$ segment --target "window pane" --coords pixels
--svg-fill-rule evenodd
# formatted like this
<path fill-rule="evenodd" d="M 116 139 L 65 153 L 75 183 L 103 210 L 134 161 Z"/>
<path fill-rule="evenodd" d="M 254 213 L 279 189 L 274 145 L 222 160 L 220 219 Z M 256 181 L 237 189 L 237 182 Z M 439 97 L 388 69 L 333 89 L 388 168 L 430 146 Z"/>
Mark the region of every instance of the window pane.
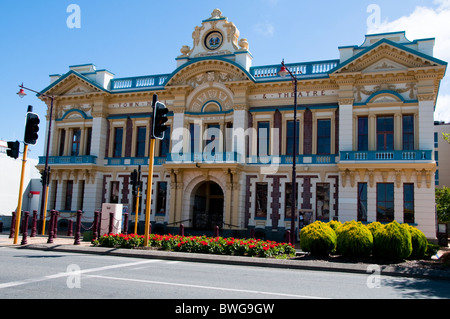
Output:
<path fill-rule="evenodd" d="M 170 141 L 171 135 L 170 130 L 170 126 L 166 126 L 169 128 L 165 131 L 164 138 L 161 142 L 160 147 L 160 152 L 159 156 L 162 157 L 167 157 L 167 154 L 170 153 Z"/>
<path fill-rule="evenodd" d="M 382 116 L 377 118 L 377 150 L 386 151 L 394 150 L 394 116 Z"/>
<path fill-rule="evenodd" d="M 258 122 L 258 136 L 257 155 L 260 156 L 266 156 L 270 154 L 269 149 L 270 151 L 270 122 Z"/>
<path fill-rule="evenodd" d="M 367 151 L 368 149 L 368 117 L 359 117 L 358 120 L 358 150 L 361 151 Z"/>
<path fill-rule="evenodd" d="M 378 183 L 377 186 L 377 221 L 382 222 L 392 222 L 394 219 L 394 183 Z"/>
<path fill-rule="evenodd" d="M 267 192 L 268 184 L 266 183 L 256 183 L 256 194 L 255 217 L 258 218 L 266 218 L 267 216 Z"/>
<path fill-rule="evenodd" d="M 146 127 L 138 127 L 137 130 L 137 142 L 136 153 L 136 157 L 145 157 L 146 137 Z"/>
<path fill-rule="evenodd" d="M 403 191 L 404 189 L 404 222 L 407 223 L 414 223 L 415 218 L 414 199 L 414 184 L 404 184 Z"/>
<path fill-rule="evenodd" d="M 403 118 L 403 150 L 414 150 L 414 115 L 404 115 Z"/>
<path fill-rule="evenodd" d="M 115 128 L 114 145 L 113 157 L 121 157 L 122 155 L 122 150 L 123 132 L 123 128 Z"/>
<path fill-rule="evenodd" d="M 293 155 L 294 149 L 294 121 L 287 121 L 286 132 L 286 155 Z M 297 155 L 299 152 L 299 139 L 300 135 L 299 133 L 300 131 L 299 126 L 300 128 L 300 124 L 297 120 L 297 128 L 296 145 Z"/>
<path fill-rule="evenodd" d="M 358 221 L 367 221 L 367 183 L 359 183 L 358 186 Z"/>
<path fill-rule="evenodd" d="M 321 184 L 317 184 L 316 189 L 316 213 L 317 219 L 326 221 L 329 220 L 330 216 L 330 184 L 328 183 L 325 183 Z"/>
<path fill-rule="evenodd" d="M 77 156 L 79 155 L 81 135 L 81 130 L 79 129 L 74 129 L 73 131 L 72 148 L 71 155 L 73 156 Z"/>
<path fill-rule="evenodd" d="M 320 155 L 329 155 L 331 151 L 331 120 L 318 120 L 317 123 L 317 154 Z"/>

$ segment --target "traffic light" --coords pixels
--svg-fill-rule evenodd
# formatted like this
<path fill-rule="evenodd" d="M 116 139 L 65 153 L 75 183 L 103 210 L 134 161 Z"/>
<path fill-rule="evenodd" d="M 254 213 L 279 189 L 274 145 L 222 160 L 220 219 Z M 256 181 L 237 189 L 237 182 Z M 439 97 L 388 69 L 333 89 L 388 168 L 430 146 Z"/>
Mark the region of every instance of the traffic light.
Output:
<path fill-rule="evenodd" d="M 167 116 L 168 110 L 164 104 L 158 101 L 154 104 L 153 115 L 153 123 L 152 138 L 161 140 L 164 139 L 164 133 L 168 128 L 165 124 L 168 120 Z"/>
<path fill-rule="evenodd" d="M 133 196 L 136 196 L 137 194 L 138 186 L 141 190 L 142 189 L 141 180 L 140 182 L 141 176 L 141 169 L 139 165 L 139 171 L 135 170 L 130 174 L 132 187 L 132 192 Z"/>
<path fill-rule="evenodd" d="M 19 153 L 20 143 L 17 141 L 13 142 L 7 142 L 8 149 L 7 150 L 7 156 L 11 157 L 15 159 L 16 159 L 19 157 Z"/>
<path fill-rule="evenodd" d="M 31 145 L 35 145 L 38 138 L 39 124 L 40 123 L 39 116 L 35 113 L 31 112 L 28 112 L 26 118 L 25 134 L 24 139 L 25 144 Z"/>

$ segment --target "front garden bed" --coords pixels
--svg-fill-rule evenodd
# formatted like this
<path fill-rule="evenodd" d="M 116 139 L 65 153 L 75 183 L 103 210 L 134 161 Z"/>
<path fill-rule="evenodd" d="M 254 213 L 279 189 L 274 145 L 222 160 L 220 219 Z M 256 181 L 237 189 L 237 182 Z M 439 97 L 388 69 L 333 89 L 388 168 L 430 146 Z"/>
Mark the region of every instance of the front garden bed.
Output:
<path fill-rule="evenodd" d="M 280 243 L 272 241 L 265 241 L 258 239 L 245 239 L 216 237 L 196 236 L 162 235 L 152 234 L 149 237 L 149 247 L 167 251 L 212 254 L 257 257 L 283 257 L 287 258 L 294 257 L 296 252 L 293 245 L 286 243 Z M 122 234 L 106 234 L 93 242 L 93 246 L 137 249 L 144 248 L 144 236 L 131 234 L 126 235 Z"/>

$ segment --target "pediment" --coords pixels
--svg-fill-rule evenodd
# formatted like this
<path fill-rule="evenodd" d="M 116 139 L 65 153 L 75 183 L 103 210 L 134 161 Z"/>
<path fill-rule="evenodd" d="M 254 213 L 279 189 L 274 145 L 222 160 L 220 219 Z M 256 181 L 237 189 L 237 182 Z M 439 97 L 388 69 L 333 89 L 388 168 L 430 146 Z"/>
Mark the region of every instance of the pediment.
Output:
<path fill-rule="evenodd" d="M 220 83 L 242 81 L 250 80 L 245 71 L 238 66 L 226 61 L 210 59 L 212 60 L 204 60 L 189 64 L 176 72 L 172 78 L 168 81 L 167 86 L 187 85 L 195 89 L 195 88 L 206 83 Z"/>
<path fill-rule="evenodd" d="M 94 93 L 103 92 L 104 90 L 94 83 L 83 76 L 75 72 L 72 71 L 57 80 L 53 83 L 46 89 L 42 92 L 48 95 L 63 96 L 83 96 L 90 93 Z"/>
<path fill-rule="evenodd" d="M 384 40 L 363 51 L 341 64 L 332 74 L 355 73 L 359 72 L 363 73 L 378 72 L 395 72 L 403 70 L 407 70 L 413 68 L 417 68 L 441 66 L 436 59 L 413 50 L 401 47 L 401 45 L 394 44 L 387 40 Z"/>

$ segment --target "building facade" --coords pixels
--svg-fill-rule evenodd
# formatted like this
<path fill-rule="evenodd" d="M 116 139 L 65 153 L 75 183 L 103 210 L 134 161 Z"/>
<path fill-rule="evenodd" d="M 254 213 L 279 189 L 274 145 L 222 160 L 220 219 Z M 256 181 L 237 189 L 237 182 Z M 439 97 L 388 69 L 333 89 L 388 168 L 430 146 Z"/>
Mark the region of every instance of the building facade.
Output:
<path fill-rule="evenodd" d="M 253 230 L 257 235 L 282 240 L 291 224 L 292 163 L 296 157 L 297 209 L 307 221 L 336 219 L 344 222 L 349 220 L 389 222 L 393 220 L 415 224 L 431 239 L 436 235 L 434 195 L 436 163 L 434 156 L 434 110 L 441 79 L 445 76 L 447 63 L 433 57 L 434 39 L 408 41 L 403 32 L 366 36 L 363 45 L 339 47 L 340 57 L 336 60 L 286 64 L 298 80 L 297 139 L 293 139 L 294 123 L 294 93 L 292 80 L 278 76 L 281 65 L 253 66 L 248 40 L 240 38 L 238 28 L 217 9 L 192 32 L 193 46 L 182 46 L 181 55 L 176 58 L 177 66 L 173 73 L 116 79 L 108 70 L 97 70 L 93 64 L 71 66 L 68 73 L 51 76 L 51 84 L 41 92 L 56 96 L 53 117 L 47 117 L 47 125 L 52 121 L 50 161 L 52 171 L 48 207 L 69 214 L 81 208 L 89 217 L 105 203 L 122 203 L 134 214 L 134 202 L 129 174 L 141 164 L 144 196 L 141 201 L 140 220 L 144 219 L 148 173 L 149 139 L 153 94 L 170 110 L 167 132 L 163 141 L 157 141 L 151 205 L 151 221 L 153 231 L 174 231 L 182 222 L 189 231 L 208 232 L 218 225 L 223 233 L 246 236 Z M 298 153 L 292 154 L 296 142 Z M 44 157 L 38 168 L 43 169 Z"/>
<path fill-rule="evenodd" d="M 450 143 L 444 138 L 444 134 L 450 134 L 450 123 L 440 122 L 435 122 L 435 131 L 434 135 L 435 141 L 435 157 L 437 168 L 435 176 L 436 180 L 435 183 L 437 188 L 450 187 L 450 164 L 445 159 L 449 158 L 450 154 Z"/>

